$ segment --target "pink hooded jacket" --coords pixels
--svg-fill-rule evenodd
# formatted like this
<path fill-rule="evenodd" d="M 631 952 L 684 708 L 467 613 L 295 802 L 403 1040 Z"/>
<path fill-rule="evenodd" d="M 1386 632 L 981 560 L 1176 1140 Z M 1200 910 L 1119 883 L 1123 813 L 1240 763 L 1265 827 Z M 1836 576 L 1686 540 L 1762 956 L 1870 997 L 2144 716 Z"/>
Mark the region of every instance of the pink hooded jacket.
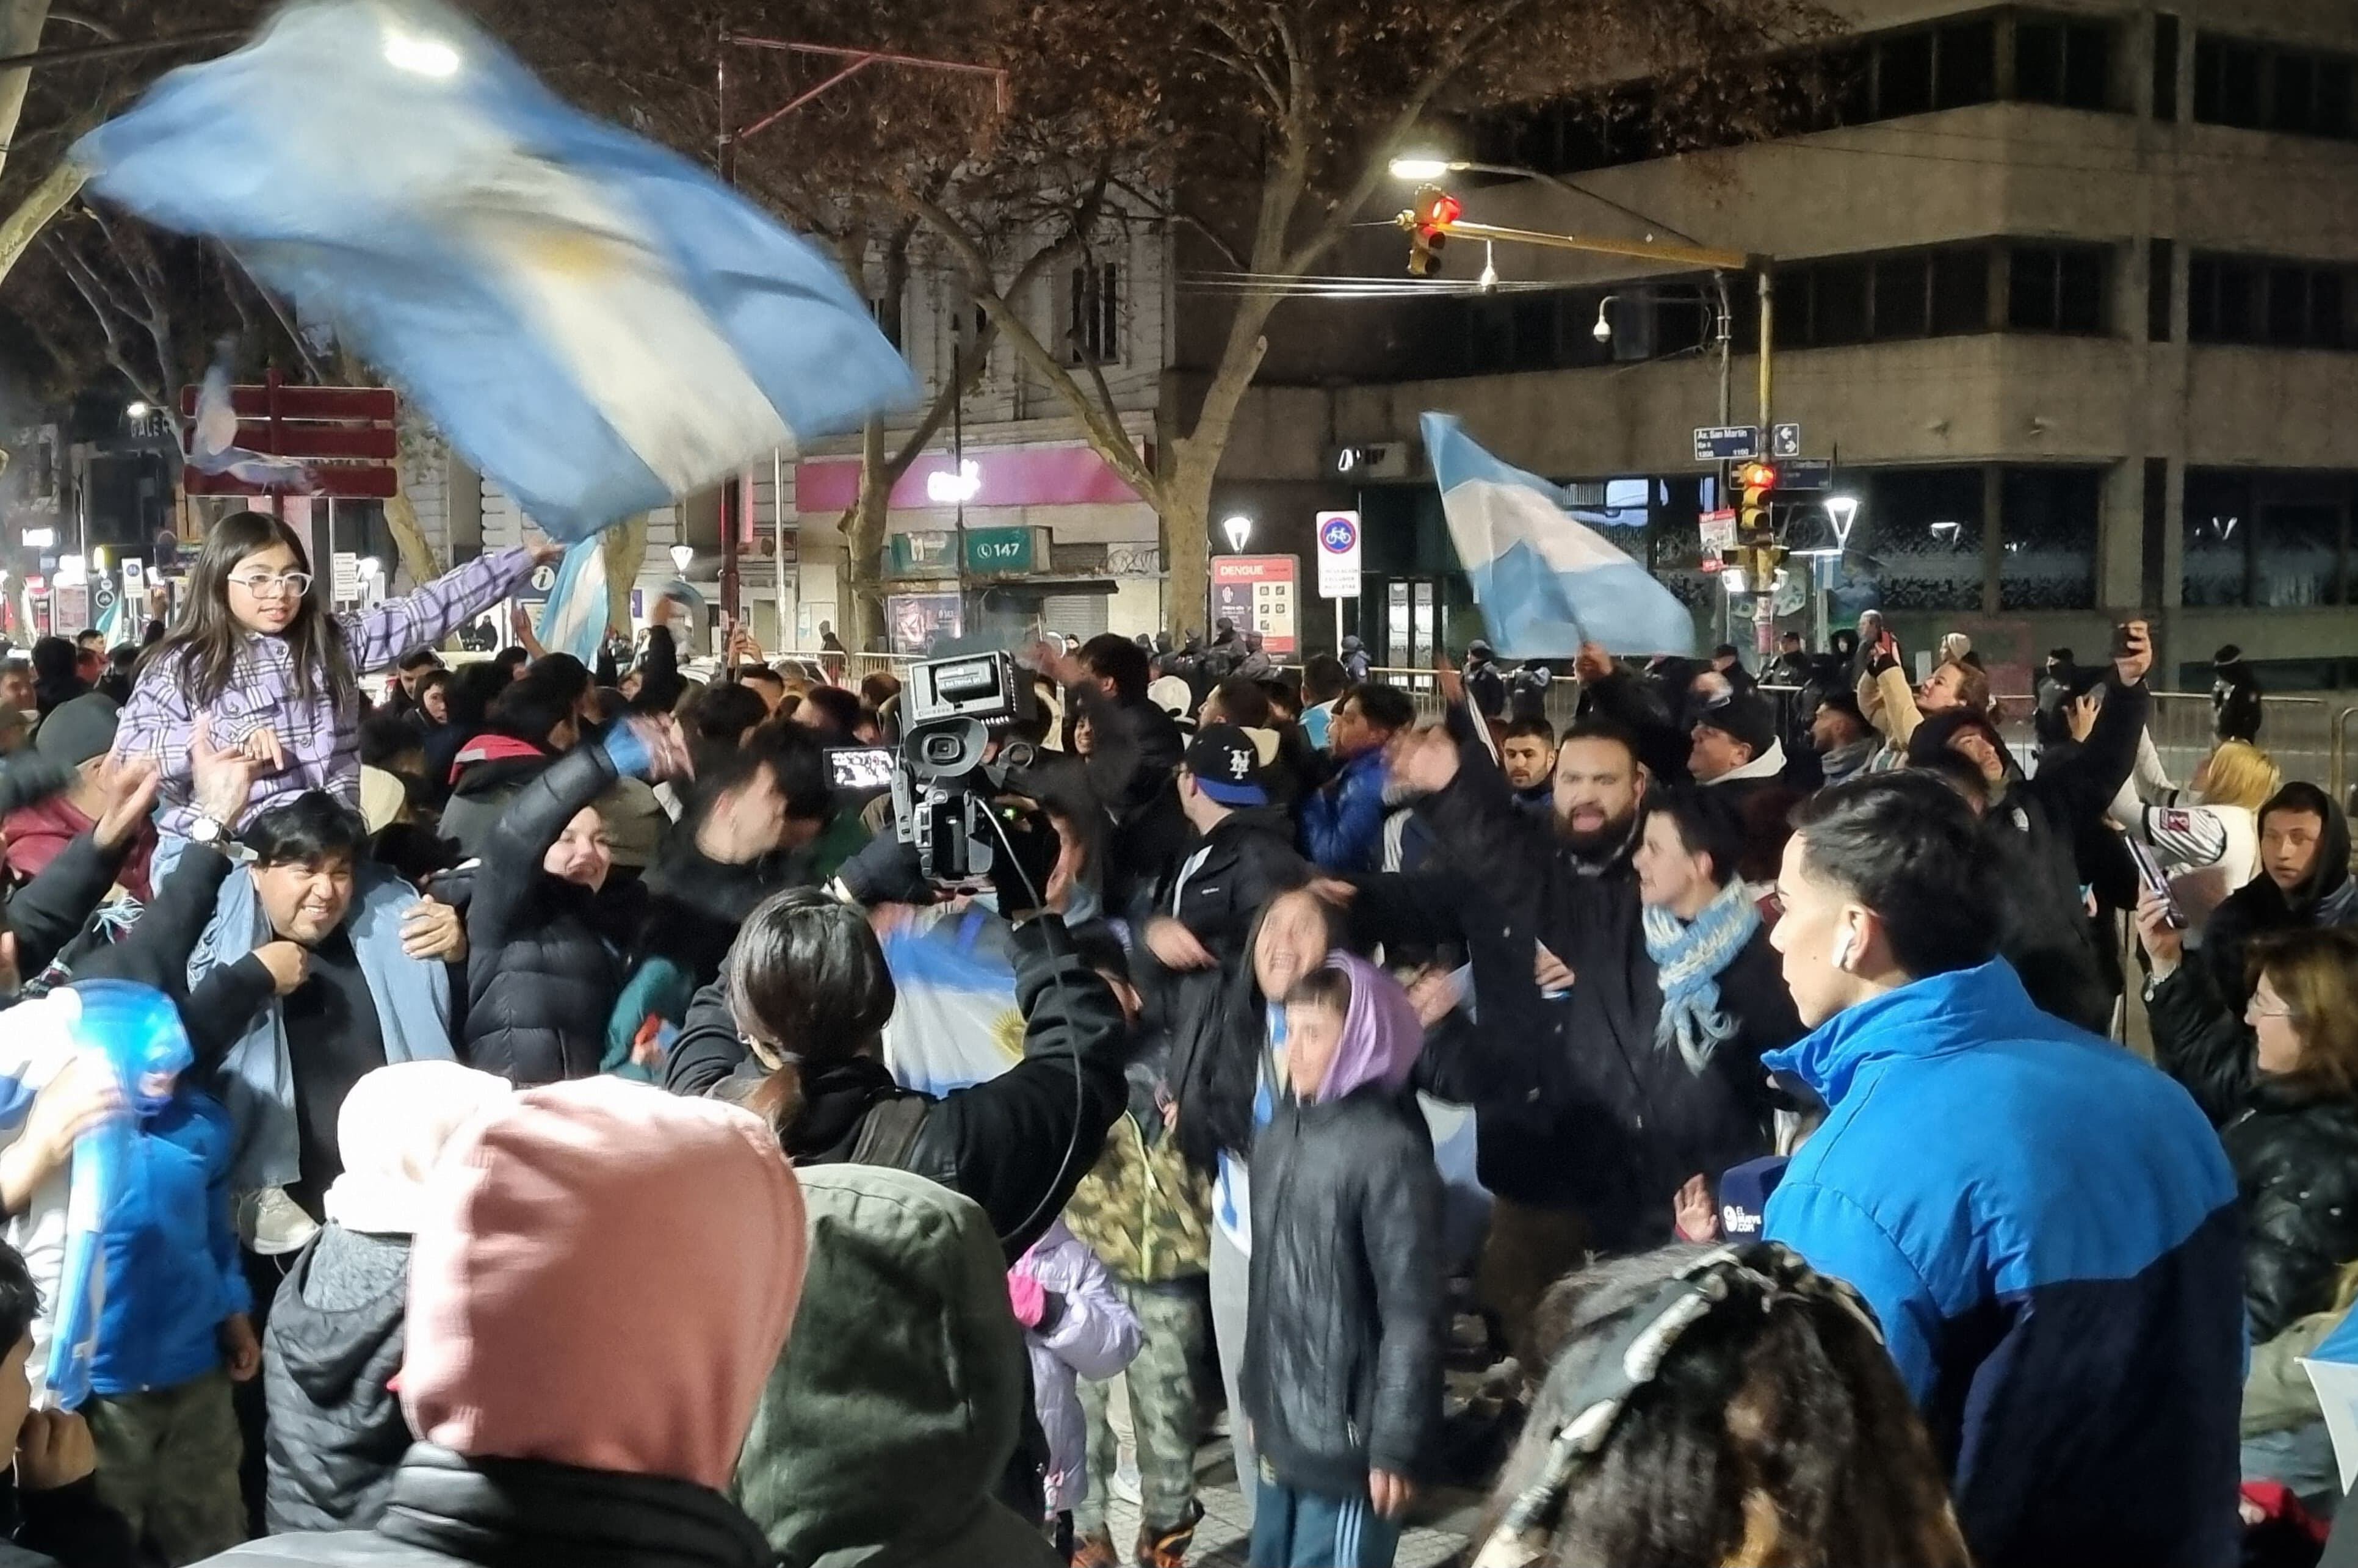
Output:
<path fill-rule="evenodd" d="M 773 1132 L 752 1113 L 716 1101 L 684 1098 L 606 1076 L 519 1092 L 457 1135 L 429 1183 L 412 1253 L 402 1401 L 412 1428 L 427 1441 L 469 1456 L 533 1460 L 727 1487 L 761 1393 L 786 1338 L 802 1291 L 808 1242 L 801 1191 Z"/>

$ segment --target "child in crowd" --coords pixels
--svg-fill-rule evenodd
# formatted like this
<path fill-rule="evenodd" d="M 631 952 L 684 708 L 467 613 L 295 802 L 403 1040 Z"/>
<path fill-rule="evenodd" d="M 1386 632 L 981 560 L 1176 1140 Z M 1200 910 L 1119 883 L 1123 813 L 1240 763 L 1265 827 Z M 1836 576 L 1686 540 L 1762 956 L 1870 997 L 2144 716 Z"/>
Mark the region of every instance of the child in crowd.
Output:
<path fill-rule="evenodd" d="M 1009 1271 L 1010 1303 L 1024 1334 L 1037 1411 L 1049 1445 L 1049 1465 L 1043 1478 L 1045 1511 L 1060 1556 L 1069 1558 L 1073 1552 L 1074 1511 L 1088 1490 L 1087 1431 L 1077 1388 L 1077 1379 L 1109 1379 L 1132 1362 L 1139 1351 L 1141 1325 L 1114 1290 L 1103 1263 L 1058 1220 Z"/>
<path fill-rule="evenodd" d="M 265 768 L 233 832 L 271 807 L 311 789 L 325 789 L 355 809 L 359 803 L 360 674 L 391 667 L 401 655 L 433 644 L 512 592 L 535 565 L 555 559 L 562 546 L 547 542 L 489 553 L 402 598 L 386 600 L 347 621 L 331 613 L 326 584 L 314 578 L 300 537 L 278 519 L 250 511 L 232 515 L 211 528 L 189 572 L 188 614 L 144 656 L 115 740 L 118 757 L 151 757 L 162 770 L 157 824 L 166 834 L 190 837 L 205 820 L 194 803 L 190 763 L 192 731 L 199 715 L 211 714 L 215 739 L 238 746 Z"/>
<path fill-rule="evenodd" d="M 269 1419 L 266 1429 L 266 1518 L 271 1533 L 369 1528 L 381 1518 L 412 1434 L 391 1386 L 404 1361 L 410 1248 L 425 1209 L 429 1179 L 446 1144 L 478 1116 L 503 1104 L 511 1089 L 507 1079 L 446 1061 L 411 1061 L 371 1070 L 353 1085 L 338 1113 L 337 1138 L 343 1168 L 323 1195 L 327 1223 L 288 1270 L 269 1312 L 263 1344 Z"/>
<path fill-rule="evenodd" d="M 241 1441 L 231 1386 L 255 1377 L 262 1362 L 232 1216 L 230 1184 L 234 1133 L 225 1108 L 189 1082 L 190 1046 L 166 999 L 145 987 L 102 981 L 77 986 L 72 998 L 92 1012 L 84 1022 L 115 1067 L 128 1116 L 119 1171 L 103 1217 L 104 1282 L 85 1411 L 99 1460 L 98 1494 L 128 1522 L 135 1538 L 172 1568 L 205 1559 L 246 1539 L 246 1516 L 239 1484 Z M 152 1028 L 156 1011 L 169 1022 Z"/>
<path fill-rule="evenodd" d="M 1134 1028 L 1126 1110 L 1108 1131 L 1104 1153 L 1067 1206 L 1065 1224 L 1106 1264 L 1115 1292 L 1140 1323 L 1141 1345 L 1125 1377 L 1137 1455 L 1141 1525 L 1133 1562 L 1170 1568 L 1184 1563 L 1204 1509 L 1196 1498 L 1194 1461 L 1200 1429 L 1192 1360 L 1206 1334 L 1205 1293 L 1211 1224 L 1209 1184 L 1188 1162 L 1164 1117 L 1171 1044 L 1168 1030 L 1141 1026 L 1139 997 L 1118 941 L 1076 937 L 1076 946 L 1114 991 Z M 1108 1521 L 1117 1444 L 1109 1412 L 1110 1384 L 1084 1378 L 1078 1390 L 1089 1441 L 1085 1492 L 1075 1514 L 1079 1538 L 1072 1560 L 1076 1568 L 1120 1568 Z"/>
<path fill-rule="evenodd" d="M 1414 1009 L 1398 984 L 1370 963 L 1337 951 L 1285 995 L 1288 1098 L 1253 1141 L 1249 1323 L 1241 1384 L 1260 1467 L 1249 1561 L 1254 1568 L 1390 1568 L 1413 1487 L 1412 1476 L 1440 1406 L 1443 1288 L 1441 1186 L 1427 1128 L 1405 1086 L 1423 1036 Z"/>
<path fill-rule="evenodd" d="M 0 1518 L 7 1520 L 0 1561 L 17 1568 L 133 1568 L 139 1556 L 124 1520 L 101 1501 L 93 1477 L 96 1457 L 91 1433 L 81 1414 L 59 1411 L 34 1411 L 27 1364 L 35 1350 L 33 1326 L 41 1314 L 41 1299 L 22 1254 L 0 1242 L 0 1344 L 9 1347 L 0 1355 L 0 1452 L 15 1455 L 13 1497 L 0 1497 Z M 0 1476 L 0 1495 L 11 1491 L 8 1480 Z"/>

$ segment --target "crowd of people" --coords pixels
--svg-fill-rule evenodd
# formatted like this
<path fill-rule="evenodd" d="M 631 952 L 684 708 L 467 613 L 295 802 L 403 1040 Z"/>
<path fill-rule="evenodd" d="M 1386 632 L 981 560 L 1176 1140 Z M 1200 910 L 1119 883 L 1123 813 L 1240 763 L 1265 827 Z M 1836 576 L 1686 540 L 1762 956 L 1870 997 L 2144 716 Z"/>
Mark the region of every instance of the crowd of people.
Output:
<path fill-rule="evenodd" d="M 1199 1450 L 1226 1439 L 1262 1568 L 1379 1568 L 1437 1483 L 1488 1488 L 1476 1564 L 2227 1564 L 2255 1541 L 2316 1544 L 2341 1491 L 2320 1404 L 2296 1370 L 2358 1297 L 2358 892 L 2342 807 L 2268 759 L 2255 702 L 2223 700 L 2221 742 L 2180 789 L 2148 740 L 2150 639 L 2132 622 L 2102 669 L 2053 661 L 2025 745 L 1962 636 L 1917 681 L 1879 617 L 1821 652 L 1628 661 L 1595 644 L 1510 669 L 1484 643 L 1420 694 L 1374 679 L 1359 646 L 1281 668 L 1255 633 L 1040 643 L 1021 654 L 1029 699 L 990 730 L 989 888 L 938 886 L 882 794 L 829 754 L 900 740 L 900 683 L 825 658 L 773 661 L 733 626 L 713 667 L 685 665 L 665 625 L 585 664 L 532 643 L 449 669 L 435 649 L 504 601 L 549 546 L 500 550 L 353 617 L 333 615 L 294 534 L 256 513 L 217 524 L 194 559 L 183 612 L 127 659 L 1 665 L 7 1022 L 0 1031 L 0 1429 L 16 1433 L 13 1550 L 74 1568 L 144 1563 L 1177 1565 L 1200 1553 Z M 961 975 L 1005 996 L 955 1082 L 914 1072 L 893 1022 L 927 986 L 902 935 L 955 920 Z M 1465 1442 L 1460 1374 L 1520 1413 L 1487 1451 Z M 2150 1021 L 2152 1062 L 2121 1043 L 2131 1011 Z"/>

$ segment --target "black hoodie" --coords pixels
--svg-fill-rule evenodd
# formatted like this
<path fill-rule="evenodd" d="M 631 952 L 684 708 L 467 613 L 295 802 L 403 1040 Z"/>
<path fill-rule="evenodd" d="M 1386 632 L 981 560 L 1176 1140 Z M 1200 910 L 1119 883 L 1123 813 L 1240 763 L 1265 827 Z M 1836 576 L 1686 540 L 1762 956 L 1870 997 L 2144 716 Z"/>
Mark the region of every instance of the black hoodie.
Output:
<path fill-rule="evenodd" d="M 2267 816 L 2281 810 L 2320 816 L 2325 829 L 2309 873 L 2288 894 L 2265 871 L 2229 897 L 2214 911 L 2204 930 L 2201 956 L 2230 1012 L 2240 1015 L 2254 989 L 2246 974 L 2247 946 L 2255 935 L 2276 931 L 2358 924 L 2358 883 L 2350 877 L 2351 837 L 2346 816 L 2324 791 L 2306 782 L 2287 784 L 2260 808 L 2259 820 L 2264 833 Z"/>

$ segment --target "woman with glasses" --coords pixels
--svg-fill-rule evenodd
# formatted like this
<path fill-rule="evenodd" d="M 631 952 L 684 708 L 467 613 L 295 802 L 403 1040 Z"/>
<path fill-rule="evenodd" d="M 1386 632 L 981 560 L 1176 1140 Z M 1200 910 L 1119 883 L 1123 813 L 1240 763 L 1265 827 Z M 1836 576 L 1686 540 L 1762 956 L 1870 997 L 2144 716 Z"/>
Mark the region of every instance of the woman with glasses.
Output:
<path fill-rule="evenodd" d="M 308 790 L 324 789 L 358 808 L 360 676 L 391 667 L 404 654 L 436 644 L 460 625 L 511 594 L 535 565 L 556 559 L 563 546 L 548 541 L 490 553 L 410 593 L 348 616 L 336 616 L 297 535 L 280 520 L 248 511 L 226 518 L 211 531 L 189 572 L 187 616 L 145 653 L 118 730 L 117 754 L 154 758 L 162 771 L 157 825 L 167 835 L 202 838 L 233 833 L 259 814 Z M 191 800 L 189 740 L 198 717 L 209 714 L 214 737 L 237 746 L 263 770 L 238 822 L 209 824 Z"/>
<path fill-rule="evenodd" d="M 2255 938 L 2251 948 L 2255 986 L 2242 1019 L 2234 1018 L 2196 966 L 2181 964 L 2180 938 L 2150 895 L 2139 910 L 2140 932 L 2154 966 L 2148 1000 L 2157 1064 L 2185 1086 L 2216 1125 L 2238 1179 L 2245 1227 L 2246 1304 L 2253 1343 L 2268 1341 L 2296 1319 L 2331 1306 L 2341 1266 L 2358 1258 L 2358 929 L 2329 928 L 2287 931 Z"/>

